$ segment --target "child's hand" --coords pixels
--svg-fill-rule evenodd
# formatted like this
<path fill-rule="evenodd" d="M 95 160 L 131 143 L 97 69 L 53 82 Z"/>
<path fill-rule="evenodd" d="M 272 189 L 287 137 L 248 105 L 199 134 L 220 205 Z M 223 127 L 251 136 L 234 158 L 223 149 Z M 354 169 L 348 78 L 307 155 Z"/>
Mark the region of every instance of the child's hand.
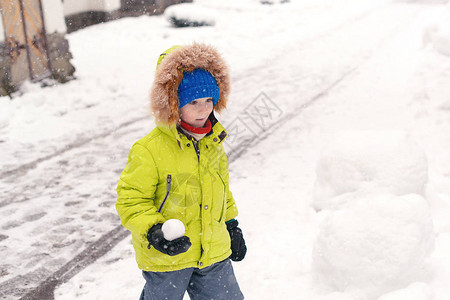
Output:
<path fill-rule="evenodd" d="M 246 254 L 247 250 L 243 236 L 242 231 L 238 226 L 238 222 L 237 220 L 234 220 L 227 222 L 227 228 L 229 232 L 231 240 L 231 247 L 232 253 L 230 257 L 231 261 L 239 261 L 243 260 Z"/>
<path fill-rule="evenodd" d="M 185 236 L 169 241 L 170 240 L 165 239 L 162 230 L 161 231 L 162 224 L 157 224 L 150 228 L 147 234 L 147 239 L 149 242 L 148 249 L 152 246 L 157 250 L 165 254 L 172 256 L 180 254 L 186 252 L 190 248 L 191 244 L 189 237 Z"/>

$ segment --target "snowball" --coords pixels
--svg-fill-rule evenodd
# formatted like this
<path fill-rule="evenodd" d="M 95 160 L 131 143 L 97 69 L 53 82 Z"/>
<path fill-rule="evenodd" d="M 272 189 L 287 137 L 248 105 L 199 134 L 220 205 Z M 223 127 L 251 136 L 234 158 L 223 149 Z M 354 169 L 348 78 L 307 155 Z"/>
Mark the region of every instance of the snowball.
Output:
<path fill-rule="evenodd" d="M 313 249 L 313 274 L 324 287 L 339 291 L 363 292 L 370 299 L 406 285 L 418 277 L 433 247 L 434 239 L 433 228 L 428 205 L 425 199 L 418 195 L 395 196 L 390 194 L 372 194 L 365 197 L 356 198 L 352 200 L 352 205 L 344 209 L 333 211 L 322 222 L 319 234 Z"/>
<path fill-rule="evenodd" d="M 177 219 L 170 219 L 166 221 L 163 224 L 161 229 L 164 235 L 164 238 L 170 241 L 183 236 L 185 233 L 185 228 L 184 223 Z"/>
<path fill-rule="evenodd" d="M 423 194 L 424 187 L 428 177 L 428 169 L 426 157 L 421 148 L 403 131 L 346 131 L 336 134 L 334 138 L 324 149 L 317 163 L 316 172 L 316 180 L 314 190 L 314 208 L 318 210 L 340 208 L 349 199 L 334 197 L 359 190 L 391 193 L 395 195 L 405 195 L 410 193 Z M 336 199 L 342 201 L 335 204 Z"/>

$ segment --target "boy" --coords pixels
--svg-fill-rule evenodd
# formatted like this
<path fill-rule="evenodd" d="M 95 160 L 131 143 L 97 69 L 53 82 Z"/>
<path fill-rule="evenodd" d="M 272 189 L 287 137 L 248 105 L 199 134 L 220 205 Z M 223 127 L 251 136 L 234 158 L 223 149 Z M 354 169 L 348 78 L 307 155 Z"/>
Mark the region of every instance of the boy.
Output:
<path fill-rule="evenodd" d="M 239 261 L 244 258 L 247 248 L 237 221 L 237 209 L 228 184 L 228 161 L 222 144 L 228 133 L 213 115 L 215 111 L 219 112 L 225 108 L 229 89 L 229 75 L 225 62 L 214 48 L 201 44 L 173 47 L 160 55 L 151 94 L 151 106 L 157 126 L 150 134 L 135 143 L 130 151 L 127 165 L 121 175 L 117 189 L 118 197 L 116 208 L 123 224 L 132 234 L 137 263 L 146 281 L 140 300 L 158 299 L 181 300 L 186 290 L 192 300 L 200 299 L 231 300 L 244 298 L 237 283 L 230 260 Z M 165 239 L 161 224 L 170 219 L 177 219 L 183 222 L 186 230 L 184 236 L 171 240 Z"/>

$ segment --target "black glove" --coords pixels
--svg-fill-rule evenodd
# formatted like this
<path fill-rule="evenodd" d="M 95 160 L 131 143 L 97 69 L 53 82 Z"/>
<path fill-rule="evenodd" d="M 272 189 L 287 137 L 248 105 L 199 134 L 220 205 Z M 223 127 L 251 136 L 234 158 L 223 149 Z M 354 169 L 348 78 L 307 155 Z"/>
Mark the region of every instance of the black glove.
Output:
<path fill-rule="evenodd" d="M 243 236 L 242 231 L 238 226 L 238 221 L 236 220 L 232 220 L 225 225 L 227 225 L 227 229 L 229 232 L 231 240 L 231 247 L 232 253 L 230 257 L 231 261 L 239 261 L 243 260 L 246 254 L 247 250 Z"/>
<path fill-rule="evenodd" d="M 186 252 L 190 248 L 191 244 L 189 237 L 185 236 L 170 241 L 164 238 L 163 233 L 161 229 L 162 225 L 161 223 L 157 224 L 150 228 L 147 234 L 147 239 L 149 242 L 148 249 L 152 246 L 157 250 L 165 254 L 172 256 L 180 254 Z"/>

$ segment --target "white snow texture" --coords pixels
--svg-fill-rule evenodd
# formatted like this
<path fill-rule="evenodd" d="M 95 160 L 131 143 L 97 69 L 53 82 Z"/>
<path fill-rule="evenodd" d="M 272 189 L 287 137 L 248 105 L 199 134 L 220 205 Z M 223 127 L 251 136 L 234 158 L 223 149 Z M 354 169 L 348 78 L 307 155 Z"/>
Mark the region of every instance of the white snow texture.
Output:
<path fill-rule="evenodd" d="M 448 21 L 450 17 L 450 3 L 449 1 L 447 8 L 435 22 L 424 28 L 423 35 L 423 42 L 424 46 L 431 44 L 433 49 L 439 53 L 450 57 L 450 24 Z"/>
<path fill-rule="evenodd" d="M 384 295 L 376 300 L 396 300 L 400 299 L 415 300 L 432 300 L 434 296 L 433 293 L 428 284 L 421 282 L 417 282 L 412 284 L 407 288 L 398 290 Z"/>

